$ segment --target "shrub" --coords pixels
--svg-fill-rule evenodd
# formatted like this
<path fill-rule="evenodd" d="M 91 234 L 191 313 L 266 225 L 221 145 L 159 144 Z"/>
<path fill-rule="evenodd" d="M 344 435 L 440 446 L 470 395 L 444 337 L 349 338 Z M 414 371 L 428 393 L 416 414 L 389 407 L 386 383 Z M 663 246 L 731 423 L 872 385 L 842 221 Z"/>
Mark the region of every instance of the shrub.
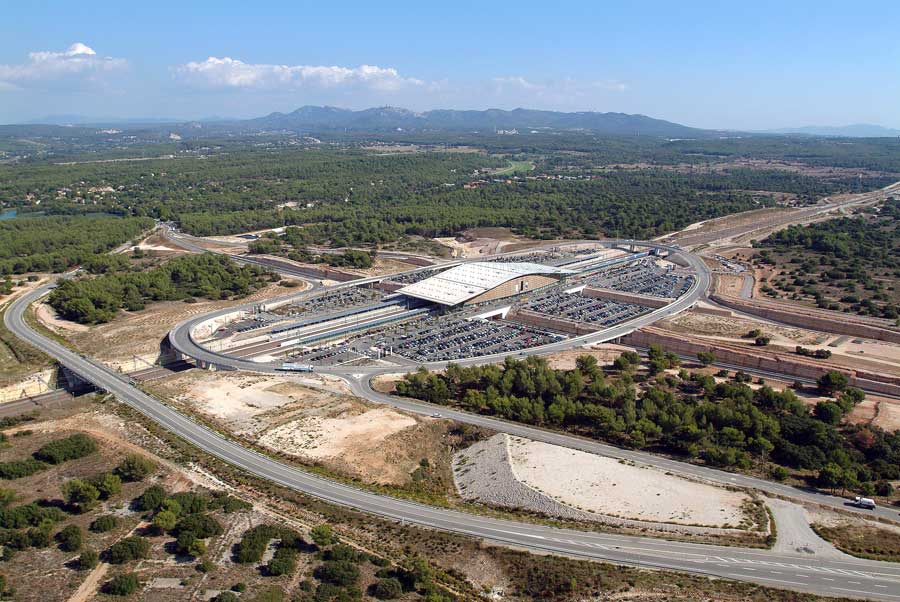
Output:
<path fill-rule="evenodd" d="M 34 454 L 35 459 L 51 464 L 59 464 L 66 461 L 81 458 L 97 451 L 97 447 L 96 443 L 92 438 L 85 434 L 81 433 L 77 433 L 68 437 L 50 442 L 38 449 Z"/>
<path fill-rule="evenodd" d="M 107 582 L 102 588 L 102 592 L 109 595 L 126 596 L 136 592 L 140 584 L 137 575 L 131 573 L 117 575 Z"/>
<path fill-rule="evenodd" d="M 329 545 L 334 542 L 334 537 L 330 525 L 326 524 L 320 524 L 313 528 L 310 533 L 311 538 L 316 545 L 320 547 L 324 547 Z"/>
<path fill-rule="evenodd" d="M 13 501 L 15 501 L 18 495 L 14 490 L 0 487 L 0 508 L 5 508 L 9 506 Z"/>
<path fill-rule="evenodd" d="M 27 534 L 30 546 L 36 548 L 47 548 L 51 543 L 51 538 L 48 532 L 40 528 L 35 527 L 28 529 Z"/>
<path fill-rule="evenodd" d="M 229 495 L 220 495 L 215 497 L 209 502 L 208 506 L 210 510 L 221 508 L 225 513 L 229 513 L 252 508 L 252 504 Z"/>
<path fill-rule="evenodd" d="M 834 393 L 842 391 L 848 387 L 848 377 L 841 372 L 832 370 L 821 376 L 817 381 L 817 384 L 820 392 L 824 395 L 833 395 Z"/>
<path fill-rule="evenodd" d="M 280 557 L 273 557 L 268 563 L 266 568 L 268 575 L 277 576 L 292 574 L 296 568 L 297 564 L 296 559 L 296 554 L 292 555 L 284 555 Z"/>
<path fill-rule="evenodd" d="M 772 478 L 778 481 L 782 481 L 786 479 L 789 475 L 788 470 L 781 466 L 776 466 L 772 469 L 771 474 Z"/>
<path fill-rule="evenodd" d="M 103 533 L 108 532 L 114 529 L 118 526 L 118 519 L 113 515 L 103 515 L 94 520 L 89 527 L 90 531 L 98 533 Z"/>
<path fill-rule="evenodd" d="M 356 549 L 344 544 L 338 544 L 326 551 L 323 556 L 325 560 L 344 560 L 353 562 L 357 562 L 359 559 L 359 554 Z"/>
<path fill-rule="evenodd" d="M 177 522 L 177 518 L 175 514 L 169 511 L 164 510 L 157 513 L 153 518 L 152 525 L 158 533 L 163 533 L 172 530 L 175 526 Z"/>
<path fill-rule="evenodd" d="M 158 509 L 167 495 L 164 489 L 157 485 L 152 485 L 145 490 L 135 501 L 135 505 L 139 511 L 154 511 Z"/>
<path fill-rule="evenodd" d="M 115 543 L 108 549 L 108 559 L 111 564 L 122 564 L 134 560 L 143 559 L 148 557 L 150 549 L 150 542 L 144 538 L 136 536 L 130 536 Z"/>
<path fill-rule="evenodd" d="M 372 592 L 375 597 L 384 600 L 393 599 L 399 597 L 402 593 L 402 587 L 400 582 L 395 578 L 386 578 L 378 581 L 374 586 Z"/>
<path fill-rule="evenodd" d="M 356 564 L 345 560 L 337 561 L 326 561 L 316 569 L 315 576 L 322 581 L 340 586 L 347 586 L 355 584 L 359 578 L 359 570 Z"/>
<path fill-rule="evenodd" d="M 43 507 L 33 502 L 12 508 L 7 508 L 0 510 L 0 528 L 7 529 L 19 529 L 31 526 L 37 526 L 51 522 L 58 522 L 64 519 L 65 515 L 59 508 L 53 507 Z"/>
<path fill-rule="evenodd" d="M 141 481 L 152 473 L 156 467 L 155 463 L 148 459 L 138 454 L 128 454 L 115 470 L 115 473 L 124 481 Z"/>
<path fill-rule="evenodd" d="M 230 591 L 221 592 L 213 598 L 213 602 L 239 602 L 240 598 L 234 593 Z"/>
<path fill-rule="evenodd" d="M 68 525 L 56 534 L 56 538 L 60 545 L 60 548 L 65 551 L 72 552 L 78 551 L 81 547 L 83 543 L 83 535 L 81 529 L 76 525 Z"/>
<path fill-rule="evenodd" d="M 261 559 L 264 552 L 269 541 L 275 538 L 279 535 L 279 529 L 270 525 L 258 525 L 248 530 L 244 533 L 240 542 L 236 545 L 235 558 L 236 563 L 248 564 L 257 562 Z"/>
<path fill-rule="evenodd" d="M 715 354 L 712 352 L 702 351 L 697 354 L 697 358 L 701 365 L 706 366 L 712 365 L 716 359 Z"/>
<path fill-rule="evenodd" d="M 47 468 L 47 464 L 34 458 L 27 458 L 27 459 L 4 462 L 0 463 L 0 479 L 8 480 L 12 480 L 30 476 Z"/>
<path fill-rule="evenodd" d="M 121 492 L 122 484 L 122 480 L 117 474 L 111 473 L 104 473 L 90 480 L 90 482 L 98 491 L 101 499 L 108 499 L 116 495 Z"/>
<path fill-rule="evenodd" d="M 80 512 L 82 512 L 89 508 L 96 502 L 100 495 L 100 493 L 94 485 L 80 479 L 71 479 L 63 484 L 62 489 L 62 493 L 67 503 L 73 506 Z"/>
<path fill-rule="evenodd" d="M 81 570 L 90 570 L 96 567 L 99 562 L 99 556 L 96 551 L 89 549 L 84 549 L 78 559 L 78 568 Z"/>
<path fill-rule="evenodd" d="M 181 510 L 178 516 L 183 516 L 205 512 L 208 506 L 208 500 L 203 496 L 193 492 L 180 492 L 170 496 L 167 498 L 177 502 Z"/>
<path fill-rule="evenodd" d="M 179 554 L 197 557 L 202 556 L 206 550 L 206 546 L 203 540 L 197 538 L 193 532 L 189 531 L 181 531 L 176 540 L 176 548 Z"/>
<path fill-rule="evenodd" d="M 216 519 L 211 516 L 203 514 L 193 514 L 180 519 L 175 526 L 176 533 L 180 533 L 184 531 L 191 531 L 197 538 L 204 539 L 217 536 L 223 532 L 223 528 Z"/>

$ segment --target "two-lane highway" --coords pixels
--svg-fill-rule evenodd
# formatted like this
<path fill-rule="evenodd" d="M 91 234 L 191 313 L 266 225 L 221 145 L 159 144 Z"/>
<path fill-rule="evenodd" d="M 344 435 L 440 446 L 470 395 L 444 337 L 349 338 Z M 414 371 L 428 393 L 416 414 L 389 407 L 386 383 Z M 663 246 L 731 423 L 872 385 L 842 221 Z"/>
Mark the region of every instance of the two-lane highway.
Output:
<path fill-rule="evenodd" d="M 828 559 L 797 554 L 683 543 L 647 538 L 592 533 L 487 517 L 439 508 L 381 495 L 324 479 L 245 448 L 181 414 L 132 385 L 129 380 L 101 364 L 81 356 L 30 328 L 24 320 L 24 314 L 30 304 L 48 292 L 53 285 L 46 285 L 10 303 L 3 320 L 12 333 L 51 356 L 65 366 L 106 391 L 166 429 L 202 450 L 253 475 L 327 501 L 403 522 L 450 531 L 523 548 L 645 567 L 685 571 L 828 595 L 842 595 L 894 601 L 900 600 L 900 565 L 849 558 Z"/>

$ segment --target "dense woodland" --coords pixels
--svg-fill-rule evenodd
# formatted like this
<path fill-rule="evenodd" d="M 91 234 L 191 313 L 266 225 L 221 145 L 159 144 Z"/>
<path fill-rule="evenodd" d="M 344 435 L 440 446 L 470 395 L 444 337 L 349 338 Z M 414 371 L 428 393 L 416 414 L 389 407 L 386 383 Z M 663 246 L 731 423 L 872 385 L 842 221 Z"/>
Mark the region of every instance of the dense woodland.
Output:
<path fill-rule="evenodd" d="M 621 355 L 607 374 L 592 356 L 580 356 L 574 370 L 553 370 L 544 359 L 532 356 L 520 362 L 508 357 L 502 365 L 471 367 L 449 366 L 442 375 L 422 369 L 406 376 L 397 386 L 398 394 L 530 424 L 555 427 L 624 446 L 672 453 L 714 466 L 747 470 L 771 461 L 773 477 L 786 478 L 786 467 L 815 474 L 814 483 L 822 487 L 860 489 L 867 493 L 890 494 L 889 480 L 900 478 L 900 432 L 888 433 L 873 426 L 849 425 L 843 419 L 864 396 L 860 390 L 846 387 L 846 379 L 836 372 L 821 380 L 820 389 L 835 398 L 810 408 L 790 389 L 780 393 L 767 386 L 754 390 L 747 383 L 749 376 L 739 374 L 734 381 L 717 382 L 714 377 L 680 370 L 678 376 L 666 375 L 663 370 L 677 366 L 678 358 L 655 347 L 650 352 L 648 380 L 637 387 L 639 356 L 631 351 Z"/>
<path fill-rule="evenodd" d="M 301 225 L 307 243 L 338 245 L 390 243 L 407 236 L 453 235 L 469 227 L 502 226 L 535 237 L 629 236 L 649 237 L 698 221 L 771 203 L 766 192 L 795 194 L 800 200 L 812 200 L 822 195 L 882 186 L 895 177 L 890 173 L 868 172 L 861 179 L 845 172 L 815 177 L 778 169 L 706 168 L 742 158 L 782 160 L 808 164 L 900 172 L 900 149 L 888 142 L 863 140 L 841 145 L 827 140 L 762 137 L 758 139 L 675 141 L 644 137 L 602 138 L 581 134 L 477 138 L 476 148 L 506 153 L 504 159 L 481 152 L 437 152 L 381 153 L 363 148 L 368 142 L 362 134 L 342 141 L 340 146 L 311 145 L 299 139 L 263 137 L 251 144 L 246 140 L 184 140 L 170 159 L 124 162 L 0 164 L 0 201 L 25 213 L 38 210 L 52 215 L 94 213 L 150 217 L 174 221 L 185 231 L 199 235 L 221 235 L 282 226 Z M 491 175 L 508 164 L 506 159 L 535 161 L 537 169 L 529 175 L 580 176 L 572 179 L 536 180 Z M 606 166 L 638 162 L 658 166 L 698 165 L 696 173 L 664 169 L 610 169 Z M 489 182 L 475 189 L 465 189 L 462 184 L 481 179 Z M 458 135 L 447 133 L 443 143 L 452 145 Z"/>
<path fill-rule="evenodd" d="M 763 293 L 814 302 L 821 308 L 847 311 L 895 320 L 900 316 L 900 292 L 896 289 L 900 278 L 900 199 L 891 199 L 874 211 L 853 217 L 838 218 L 806 226 L 792 226 L 775 233 L 755 245 L 762 250 L 758 256 L 759 263 L 777 267 L 782 271 L 768 281 Z"/>
<path fill-rule="evenodd" d="M 272 279 L 270 274 L 258 266 L 239 265 L 227 257 L 205 254 L 180 257 L 145 272 L 114 272 L 95 277 L 90 276 L 61 281 L 48 298 L 48 302 L 62 317 L 79 323 L 93 324 L 111 321 L 121 308 L 130 311 L 143 310 L 148 302 L 172 300 L 190 300 L 196 297 L 211 299 L 223 299 L 244 297 Z"/>
<path fill-rule="evenodd" d="M 68 216 L 48 216 L 31 218 L 19 218 L 0 221 L 0 274 L 23 274 L 29 272 L 62 272 L 93 258 L 97 254 L 104 253 L 134 238 L 153 225 L 153 221 L 146 218 L 126 218 L 95 216 L 72 217 Z"/>

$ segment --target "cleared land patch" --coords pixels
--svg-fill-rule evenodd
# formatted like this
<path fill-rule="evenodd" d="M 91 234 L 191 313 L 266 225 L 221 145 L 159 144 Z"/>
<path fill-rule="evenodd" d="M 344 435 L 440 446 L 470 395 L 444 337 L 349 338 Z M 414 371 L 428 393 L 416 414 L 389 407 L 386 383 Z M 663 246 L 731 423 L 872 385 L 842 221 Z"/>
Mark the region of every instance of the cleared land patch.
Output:
<path fill-rule="evenodd" d="M 464 498 L 499 506 L 516 507 L 546 515 L 579 520 L 601 520 L 607 518 L 687 526 L 696 525 L 723 528 L 745 528 L 749 526 L 746 509 L 751 500 L 746 494 L 680 478 L 649 467 L 632 465 L 613 459 L 549 444 L 499 434 L 459 452 L 454 459 L 454 471 L 458 489 Z"/>

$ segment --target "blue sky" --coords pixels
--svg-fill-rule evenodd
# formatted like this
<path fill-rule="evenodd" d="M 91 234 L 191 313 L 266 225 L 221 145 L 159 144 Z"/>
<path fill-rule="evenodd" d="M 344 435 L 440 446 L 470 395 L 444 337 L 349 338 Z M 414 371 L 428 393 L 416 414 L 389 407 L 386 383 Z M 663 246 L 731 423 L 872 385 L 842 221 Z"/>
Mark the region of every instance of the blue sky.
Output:
<path fill-rule="evenodd" d="M 900 129 L 900 2 L 690 2 L 497 2 L 212 2 L 184 0 L 177 2 L 55 2 L 3 0 L 0 12 L 0 122 L 8 123 L 61 114 L 107 117 L 250 117 L 315 103 L 354 108 L 391 105 L 414 109 L 514 107 L 640 113 L 701 127 L 760 129 L 794 126 L 875 123 Z"/>

